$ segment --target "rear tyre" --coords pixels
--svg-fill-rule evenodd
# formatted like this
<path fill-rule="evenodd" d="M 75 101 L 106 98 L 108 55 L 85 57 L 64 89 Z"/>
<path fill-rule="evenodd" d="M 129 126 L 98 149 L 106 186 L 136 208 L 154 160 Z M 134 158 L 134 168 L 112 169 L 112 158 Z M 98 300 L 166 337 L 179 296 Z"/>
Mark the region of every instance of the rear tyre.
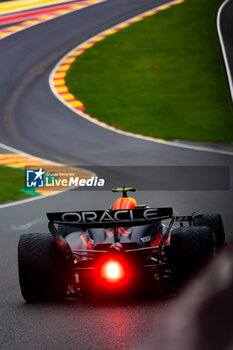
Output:
<path fill-rule="evenodd" d="M 206 226 L 210 228 L 213 232 L 215 236 L 217 250 L 221 249 L 224 246 L 225 242 L 225 235 L 222 218 L 219 214 L 205 214 L 203 215 L 197 216 L 194 220 L 194 226 Z"/>
<path fill-rule="evenodd" d="M 213 238 L 210 227 L 180 227 L 174 229 L 171 234 L 171 244 L 164 249 L 167 254 L 168 260 L 170 264 L 173 278 L 176 286 L 180 286 L 196 273 L 210 258 L 214 252 Z"/>
<path fill-rule="evenodd" d="M 22 294 L 24 299 L 28 302 L 32 302 L 48 300 L 60 300 L 65 299 L 67 290 L 66 274 L 67 272 L 65 259 L 59 249 L 52 236 L 48 234 L 38 233 L 40 234 L 23 234 L 20 238 L 18 246 L 18 262 L 19 280 Z"/>

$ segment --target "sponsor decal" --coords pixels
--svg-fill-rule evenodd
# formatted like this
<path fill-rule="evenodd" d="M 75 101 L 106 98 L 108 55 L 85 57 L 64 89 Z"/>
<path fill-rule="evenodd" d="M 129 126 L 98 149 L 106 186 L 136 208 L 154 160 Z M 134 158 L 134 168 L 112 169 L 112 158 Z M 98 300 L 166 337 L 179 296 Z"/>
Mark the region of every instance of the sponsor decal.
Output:
<path fill-rule="evenodd" d="M 171 218 L 173 214 L 172 208 L 168 207 L 166 208 L 149 208 L 141 209 L 141 208 L 122 210 L 103 210 L 83 211 L 63 212 L 47 213 L 47 216 L 50 221 L 54 223 L 59 223 L 77 226 L 86 227 L 104 227 L 106 228 L 119 227 L 120 233 L 126 236 L 130 234 L 133 230 L 129 230 L 130 227 L 142 225 L 169 218 Z M 122 230 L 122 226 L 127 229 Z M 109 234 L 110 235 L 114 232 L 110 231 Z"/>
<path fill-rule="evenodd" d="M 65 222 L 73 224 L 91 223 L 95 224 L 96 223 L 106 223 L 129 222 L 137 220 L 147 220 L 154 219 L 158 217 L 157 213 L 157 209 L 149 208 L 144 210 L 139 209 L 137 210 L 133 209 L 127 210 L 116 210 L 108 211 L 110 210 L 102 211 L 94 211 L 72 212 L 67 212 L 62 214 L 58 214 L 58 216 L 56 220 Z"/>
<path fill-rule="evenodd" d="M 150 242 L 151 240 L 151 236 L 147 236 L 145 237 L 141 237 L 142 244 L 143 243 Z"/>

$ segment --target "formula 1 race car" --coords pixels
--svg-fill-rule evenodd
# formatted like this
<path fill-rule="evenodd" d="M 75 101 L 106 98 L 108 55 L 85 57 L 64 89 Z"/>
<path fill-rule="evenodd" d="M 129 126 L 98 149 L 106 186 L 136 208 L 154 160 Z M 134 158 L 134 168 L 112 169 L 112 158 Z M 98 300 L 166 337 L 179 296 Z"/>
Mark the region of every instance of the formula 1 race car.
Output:
<path fill-rule="evenodd" d="M 225 244 L 225 236 L 221 216 L 217 214 L 195 214 L 188 216 L 173 216 L 173 208 L 151 208 L 144 205 L 137 205 L 136 200 L 127 196 L 127 192 L 136 190 L 123 187 L 112 192 L 121 192 L 123 196 L 116 200 L 113 206 L 108 210 L 76 211 L 57 213 L 48 213 L 50 234 L 44 233 L 23 234 L 20 238 L 18 248 L 19 280 L 23 297 L 27 302 L 47 300 L 59 300 L 71 297 L 81 296 L 84 300 L 101 296 L 117 296 L 126 294 L 137 295 L 153 295 L 158 292 L 171 293 L 197 272 L 199 268 Z"/>

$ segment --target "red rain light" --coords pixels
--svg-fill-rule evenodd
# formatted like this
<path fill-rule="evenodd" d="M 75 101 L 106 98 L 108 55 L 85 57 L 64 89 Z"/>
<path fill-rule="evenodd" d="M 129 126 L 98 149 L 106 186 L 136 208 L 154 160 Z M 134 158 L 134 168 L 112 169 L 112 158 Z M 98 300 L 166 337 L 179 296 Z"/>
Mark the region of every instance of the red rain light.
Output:
<path fill-rule="evenodd" d="M 101 276 L 106 279 L 110 282 L 117 282 L 120 280 L 124 277 L 124 269 L 121 263 L 117 261 L 113 260 L 111 260 L 104 263 L 101 269 Z"/>

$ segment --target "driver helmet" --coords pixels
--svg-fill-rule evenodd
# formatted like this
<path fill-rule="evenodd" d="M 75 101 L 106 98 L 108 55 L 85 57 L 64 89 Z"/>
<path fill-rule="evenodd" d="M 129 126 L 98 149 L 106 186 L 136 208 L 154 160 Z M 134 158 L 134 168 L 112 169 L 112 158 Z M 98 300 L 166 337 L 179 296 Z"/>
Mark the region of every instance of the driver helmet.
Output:
<path fill-rule="evenodd" d="M 113 206 L 113 210 L 128 209 L 134 209 L 137 204 L 136 200 L 134 198 L 128 197 L 121 197 L 116 200 Z"/>

